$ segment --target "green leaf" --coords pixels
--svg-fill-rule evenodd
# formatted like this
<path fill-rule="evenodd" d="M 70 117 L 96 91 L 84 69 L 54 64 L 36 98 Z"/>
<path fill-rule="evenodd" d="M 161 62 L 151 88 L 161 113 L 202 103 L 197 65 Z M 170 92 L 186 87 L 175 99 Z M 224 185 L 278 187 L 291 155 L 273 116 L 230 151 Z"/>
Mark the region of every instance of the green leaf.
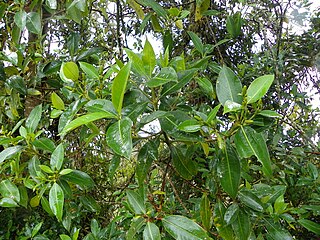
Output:
<path fill-rule="evenodd" d="M 232 227 L 236 236 L 237 236 L 239 240 L 248 240 L 249 237 L 251 232 L 251 226 L 250 219 L 247 213 L 241 210 L 239 210 L 236 220 L 232 223 Z"/>
<path fill-rule="evenodd" d="M 267 92 L 272 84 L 274 80 L 274 75 L 266 75 L 259 77 L 253 81 L 250 85 L 247 90 L 247 96 L 248 104 L 253 103 L 257 101 L 263 97 Z"/>
<path fill-rule="evenodd" d="M 146 214 L 146 209 L 144 201 L 142 197 L 137 193 L 131 190 L 127 190 L 126 192 L 128 200 L 128 202 L 130 206 L 136 214 Z"/>
<path fill-rule="evenodd" d="M 52 170 L 58 170 L 58 172 L 61 168 L 64 160 L 64 148 L 62 143 L 60 143 L 55 149 L 52 154 L 50 160 L 50 165 Z"/>
<path fill-rule="evenodd" d="M 216 119 L 216 116 L 221 106 L 221 104 L 218 105 L 214 107 L 214 108 L 209 114 L 206 122 L 209 123 L 215 119 Z"/>
<path fill-rule="evenodd" d="M 262 163 L 263 167 L 262 169 L 265 175 L 270 176 L 272 175 L 272 169 L 271 165 L 272 165 L 266 143 L 261 133 L 258 133 L 253 129 L 247 126 L 241 126 L 241 127 L 236 134 L 235 137 L 234 141 L 235 141 L 236 148 L 241 158 L 247 158 L 253 156 L 251 155 L 255 155 L 260 162 Z"/>
<path fill-rule="evenodd" d="M 201 125 L 200 124 L 197 120 L 193 119 L 189 119 L 191 120 L 187 120 L 181 123 L 178 127 L 179 130 L 186 132 L 196 132 L 200 130 L 201 129 Z"/>
<path fill-rule="evenodd" d="M 182 177 L 188 180 L 191 180 L 194 175 L 196 175 L 197 171 L 197 166 L 193 160 L 189 158 L 191 156 L 184 156 L 181 151 L 178 147 L 172 147 L 171 150 L 172 159 L 173 165 L 175 169 L 181 177 Z"/>
<path fill-rule="evenodd" d="M 78 127 L 92 122 L 98 120 L 106 118 L 115 118 L 116 116 L 112 113 L 104 111 L 100 111 L 102 112 L 96 112 L 87 114 L 79 117 L 68 123 L 61 132 L 60 135 L 63 135 L 69 132 Z"/>
<path fill-rule="evenodd" d="M 26 26 L 28 30 L 29 31 L 36 34 L 41 34 L 42 31 L 41 20 L 40 14 L 37 12 L 29 12 L 26 17 Z"/>
<path fill-rule="evenodd" d="M 158 159 L 158 147 L 155 143 L 154 141 L 148 141 L 140 150 L 138 155 L 136 171 L 136 175 L 138 180 L 139 185 L 142 186 L 152 164 L 152 162 Z"/>
<path fill-rule="evenodd" d="M 277 113 L 277 112 L 270 110 L 262 110 L 262 111 L 258 113 L 260 115 L 271 118 L 281 118 L 282 116 L 282 115 Z"/>
<path fill-rule="evenodd" d="M 23 185 L 21 185 L 18 187 L 20 195 L 20 200 L 19 204 L 24 207 L 27 208 L 29 199 L 28 197 L 28 193 L 26 187 Z"/>
<path fill-rule="evenodd" d="M 125 51 L 129 58 L 131 62 L 132 68 L 131 68 L 134 73 L 139 76 L 146 76 L 146 74 L 144 66 L 144 62 L 143 61 L 137 54 L 130 50 L 129 49 L 125 49 Z"/>
<path fill-rule="evenodd" d="M 320 224 L 319 224 L 307 219 L 301 219 L 299 220 L 298 221 L 299 225 L 300 224 L 307 229 L 312 232 L 318 235 L 320 235 Z"/>
<path fill-rule="evenodd" d="M 264 219 L 265 225 L 267 229 L 268 233 L 268 235 L 267 236 L 274 240 L 291 240 L 293 239 L 291 235 L 284 229 L 278 224 L 274 223 L 273 220 L 269 219 Z"/>
<path fill-rule="evenodd" d="M 143 217 L 137 217 L 132 219 L 130 227 L 126 234 L 126 240 L 136 240 L 137 238 L 135 237 L 138 232 L 140 232 L 141 228 L 145 225 L 145 221 Z"/>
<path fill-rule="evenodd" d="M 22 95 L 27 95 L 27 89 L 26 84 L 24 80 L 21 76 L 13 75 L 15 76 L 11 76 L 7 81 L 8 85 Z"/>
<path fill-rule="evenodd" d="M 128 0 L 127 2 L 135 11 L 138 17 L 142 20 L 145 18 L 143 9 L 141 7 L 135 0 Z M 143 32 L 142 30 L 141 32 Z"/>
<path fill-rule="evenodd" d="M 132 143 L 131 128 L 133 123 L 132 122 L 130 118 L 126 117 L 122 119 L 111 125 L 108 129 L 106 135 L 106 140 L 108 145 L 115 153 L 128 159 L 130 159 L 131 154 L 132 150 Z"/>
<path fill-rule="evenodd" d="M 116 117 L 118 113 L 117 114 L 117 110 L 114 107 L 111 101 L 104 99 L 93 99 L 95 100 L 91 100 L 85 104 L 85 106 L 86 110 L 90 113 L 99 112 L 105 111 L 105 112 L 113 114 Z"/>
<path fill-rule="evenodd" d="M 259 212 L 263 212 L 264 210 L 263 204 L 262 203 L 260 199 L 252 192 L 244 188 L 239 192 L 238 197 L 243 204 L 249 207 L 254 210 Z"/>
<path fill-rule="evenodd" d="M 202 225 L 204 226 L 205 230 L 209 231 L 211 227 L 211 220 L 212 212 L 210 206 L 210 202 L 208 198 L 206 193 L 204 193 L 201 200 L 200 207 L 200 214 Z"/>
<path fill-rule="evenodd" d="M 238 192 L 238 188 L 240 183 L 241 170 L 240 166 L 240 162 L 237 154 L 233 148 L 233 147 L 228 144 L 227 145 L 227 146 L 223 153 L 222 153 L 218 163 L 218 177 L 220 178 L 220 182 L 223 189 L 233 198 L 235 198 Z"/>
<path fill-rule="evenodd" d="M 226 25 L 227 31 L 233 38 L 237 38 L 240 35 L 241 31 L 242 21 L 241 14 L 242 13 L 238 12 L 231 16 L 228 16 L 227 18 Z"/>
<path fill-rule="evenodd" d="M 0 200 L 0 207 L 18 207 L 18 205 L 13 199 L 9 198 L 3 198 L 1 199 Z"/>
<path fill-rule="evenodd" d="M 175 215 L 171 215 L 164 217 L 162 220 L 163 225 L 165 229 L 172 237 L 176 239 L 197 240 L 212 239 L 210 238 L 209 238 L 205 230 L 201 228 L 198 224 L 191 220 L 183 216 Z"/>
<path fill-rule="evenodd" d="M 218 199 L 217 203 L 215 204 L 214 211 L 214 224 L 217 229 L 219 234 L 223 239 L 228 240 L 234 240 L 235 238 L 233 235 L 233 231 L 231 225 L 229 225 L 224 221 L 224 217 L 226 212 L 226 209 L 223 203 Z"/>
<path fill-rule="evenodd" d="M 218 99 L 221 104 L 224 105 L 227 100 L 229 100 L 236 103 L 241 104 L 242 100 L 241 91 L 242 93 L 242 85 L 240 81 L 230 68 L 223 66 L 224 67 L 220 70 L 216 85 L 216 90 Z"/>
<path fill-rule="evenodd" d="M 81 202 L 86 209 L 92 212 L 99 212 L 101 208 L 100 206 L 92 196 L 88 195 L 89 196 L 81 196 L 80 199 Z"/>
<path fill-rule="evenodd" d="M 63 211 L 64 201 L 64 194 L 62 188 L 56 183 L 54 183 L 49 192 L 49 204 L 52 211 L 57 218 L 61 223 L 62 220 Z"/>
<path fill-rule="evenodd" d="M 63 62 L 60 68 L 60 76 L 61 80 L 67 83 L 77 81 L 79 77 L 79 70 L 77 64 L 73 62 L 65 62 L 64 64 Z"/>
<path fill-rule="evenodd" d="M 171 67 L 164 67 L 166 68 L 162 68 L 158 74 L 150 80 L 147 82 L 147 86 L 150 87 L 156 87 L 160 86 L 169 82 L 177 82 L 178 80 L 178 76 L 175 70 Z"/>
<path fill-rule="evenodd" d="M 144 6 L 151 7 L 157 14 L 159 16 L 163 18 L 166 18 L 167 17 L 167 13 L 166 11 L 160 4 L 153 0 L 138 0 L 136 1 Z"/>
<path fill-rule="evenodd" d="M 20 201 L 20 193 L 18 187 L 13 183 L 9 180 L 7 179 L 0 182 L 0 192 L 2 196 L 2 197 L 6 198 L 10 198 L 17 202 L 18 204 Z"/>
<path fill-rule="evenodd" d="M 27 17 L 27 13 L 23 10 L 20 11 L 15 13 L 14 20 L 15 24 L 21 29 L 19 30 L 23 30 L 26 25 Z"/>
<path fill-rule="evenodd" d="M 213 86 L 211 82 L 211 81 L 204 77 L 200 78 L 198 78 L 196 79 L 202 91 L 210 97 L 213 97 L 214 95 L 214 91 Z"/>
<path fill-rule="evenodd" d="M 61 240 L 72 240 L 69 236 L 64 234 L 60 234 L 59 236 Z"/>
<path fill-rule="evenodd" d="M 86 173 L 78 170 L 73 170 L 71 173 L 61 176 L 60 179 L 68 181 L 78 185 L 82 188 L 85 189 L 89 189 L 95 186 L 95 184 L 91 177 Z"/>
<path fill-rule="evenodd" d="M 112 88 L 112 102 L 115 108 L 118 112 L 120 115 L 122 108 L 123 100 L 126 88 L 127 82 L 129 77 L 131 66 L 131 62 L 129 62 L 124 66 L 123 66 L 113 81 Z"/>
<path fill-rule="evenodd" d="M 6 160 L 7 159 L 11 157 L 15 154 L 21 151 L 24 148 L 21 146 L 12 146 L 14 147 L 10 147 L 3 150 L 0 154 L 0 164 Z"/>
<path fill-rule="evenodd" d="M 143 233 L 143 240 L 161 240 L 161 237 L 159 229 L 154 223 L 148 222 L 145 227 Z"/>
<path fill-rule="evenodd" d="M 59 110 L 64 110 L 65 108 L 65 106 L 63 101 L 54 91 L 51 95 L 51 100 L 53 107 Z"/>
<path fill-rule="evenodd" d="M 41 222 L 37 224 L 33 229 L 31 235 L 32 238 L 38 233 L 43 223 L 44 222 Z"/>
<path fill-rule="evenodd" d="M 33 108 L 33 109 L 30 113 L 30 114 L 26 120 L 26 121 L 25 125 L 29 133 L 34 133 L 37 128 L 41 118 L 42 110 L 42 104 L 41 104 L 37 106 Z"/>
<path fill-rule="evenodd" d="M 99 74 L 96 68 L 92 65 L 88 63 L 84 62 L 79 62 L 80 67 L 86 74 L 90 79 L 99 79 Z"/>
<path fill-rule="evenodd" d="M 54 151 L 55 147 L 55 145 L 53 141 L 47 138 L 42 138 L 38 139 L 32 142 L 32 145 L 38 149 L 50 152 L 52 153 Z"/>
<path fill-rule="evenodd" d="M 201 40 L 194 32 L 188 31 L 189 36 L 190 36 L 193 43 L 195 47 L 199 52 L 200 53 L 203 55 L 204 53 L 204 48 L 203 44 Z"/>
<path fill-rule="evenodd" d="M 242 104 L 239 104 L 230 100 L 227 100 L 225 103 L 224 107 L 224 111 L 223 114 L 231 112 L 235 112 L 240 110 L 242 106 L 240 105 Z"/>
<path fill-rule="evenodd" d="M 229 206 L 224 215 L 224 220 L 228 225 L 233 223 L 237 218 L 238 217 L 239 207 L 237 203 L 233 203 L 233 204 Z"/>
<path fill-rule="evenodd" d="M 46 4 L 49 8 L 54 10 L 57 9 L 57 0 L 46 0 Z"/>
<path fill-rule="evenodd" d="M 147 38 L 146 40 L 142 54 L 142 59 L 144 66 L 145 72 L 151 77 L 156 64 L 156 60 L 154 51 L 152 46 L 148 40 Z"/>

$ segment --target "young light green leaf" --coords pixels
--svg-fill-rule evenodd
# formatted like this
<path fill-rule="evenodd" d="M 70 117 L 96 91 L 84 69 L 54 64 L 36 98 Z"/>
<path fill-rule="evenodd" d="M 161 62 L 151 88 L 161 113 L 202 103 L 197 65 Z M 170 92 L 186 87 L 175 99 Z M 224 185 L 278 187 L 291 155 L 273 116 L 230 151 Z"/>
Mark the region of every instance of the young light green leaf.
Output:
<path fill-rule="evenodd" d="M 145 71 L 148 75 L 150 78 L 152 75 L 152 73 L 154 69 L 156 64 L 156 60 L 154 51 L 152 46 L 148 40 L 147 38 L 146 40 L 142 54 L 142 59 L 144 66 Z"/>
<path fill-rule="evenodd" d="M 60 143 L 53 152 L 50 159 L 50 165 L 52 170 L 58 170 L 58 172 L 61 168 L 64 160 L 64 148 L 62 143 Z"/>
<path fill-rule="evenodd" d="M 100 111 L 102 112 L 97 112 L 91 113 L 84 115 L 81 116 L 68 123 L 61 132 L 60 135 L 63 135 L 69 132 L 78 127 L 92 122 L 98 120 L 106 118 L 115 118 L 116 116 L 112 113 L 104 111 Z"/>
<path fill-rule="evenodd" d="M 42 106 L 41 104 L 37 106 L 33 108 L 33 109 L 30 113 L 30 114 L 26 120 L 26 121 L 25 125 L 29 133 L 34 133 L 37 128 L 41 118 L 42 110 Z"/>
<path fill-rule="evenodd" d="M 95 184 L 91 177 L 86 173 L 78 170 L 73 170 L 73 171 L 67 174 L 61 176 L 60 179 L 76 184 L 82 188 L 85 189 L 89 189 L 93 187 L 94 187 Z"/>
<path fill-rule="evenodd" d="M 175 70 L 171 67 L 164 67 L 166 68 L 162 68 L 158 74 L 150 80 L 147 82 L 147 86 L 150 87 L 156 87 L 160 86 L 169 82 L 177 82 L 178 80 L 178 76 Z"/>
<path fill-rule="evenodd" d="M 199 53 L 203 55 L 204 53 L 204 46 L 201 40 L 194 32 L 188 31 L 188 33 L 195 47 L 198 51 Z"/>
<path fill-rule="evenodd" d="M 143 240 L 161 240 L 161 235 L 159 229 L 154 223 L 148 222 L 145 227 L 143 233 Z"/>
<path fill-rule="evenodd" d="M 221 104 L 218 105 L 214 107 L 214 108 L 209 114 L 206 122 L 208 123 L 212 123 L 210 122 L 215 119 L 218 112 L 221 106 Z"/>
<path fill-rule="evenodd" d="M 43 223 L 44 222 L 41 222 L 37 224 L 33 229 L 31 234 L 32 238 L 38 233 Z"/>
<path fill-rule="evenodd" d="M 241 31 L 242 21 L 241 14 L 242 13 L 238 12 L 231 16 L 229 16 L 227 17 L 226 26 L 228 32 L 233 38 L 237 38 L 240 35 Z"/>
<path fill-rule="evenodd" d="M 228 144 L 227 145 L 227 146 L 220 158 L 218 164 L 218 177 L 220 178 L 220 182 L 223 189 L 233 198 L 235 198 L 238 192 L 238 188 L 240 183 L 241 170 L 240 166 L 240 162 L 237 154 L 233 148 L 233 147 Z"/>
<path fill-rule="evenodd" d="M 250 85 L 247 90 L 247 94 L 248 104 L 253 103 L 257 101 L 263 97 L 267 92 L 272 84 L 274 80 L 274 75 L 266 75 L 259 77 L 253 81 Z"/>
<path fill-rule="evenodd" d="M 195 162 L 188 158 L 188 156 L 184 156 L 180 149 L 177 147 L 172 147 L 171 149 L 171 153 L 173 165 L 175 169 L 181 177 L 182 177 L 188 180 L 191 180 L 194 175 L 196 175 L 197 171 L 197 166 Z"/>
<path fill-rule="evenodd" d="M 0 182 L 0 192 L 2 196 L 2 197 L 6 198 L 10 198 L 17 202 L 18 204 L 20 201 L 20 193 L 18 187 L 13 183 L 9 180 L 7 179 Z"/>
<path fill-rule="evenodd" d="M 125 51 L 129 58 L 131 62 L 132 68 L 131 68 L 134 73 L 140 76 L 146 76 L 145 67 L 144 69 L 144 64 L 143 60 L 139 57 L 139 55 L 128 49 L 125 49 Z"/>
<path fill-rule="evenodd" d="M 175 215 L 171 215 L 164 217 L 162 220 L 163 225 L 165 229 L 173 238 L 178 239 L 203 240 L 207 239 L 208 240 L 210 239 L 205 230 L 201 228 L 198 224 L 191 220 L 183 216 Z"/>
<path fill-rule="evenodd" d="M 132 150 L 132 143 L 131 128 L 133 123 L 132 122 L 130 118 L 126 117 L 122 119 L 111 125 L 108 129 L 106 135 L 106 140 L 108 145 L 115 153 L 128 159 L 130 159 Z"/>
<path fill-rule="evenodd" d="M 65 108 L 65 106 L 63 101 L 54 91 L 51 95 L 51 99 L 53 107 L 56 109 L 60 110 L 64 110 Z"/>
<path fill-rule="evenodd" d="M 254 210 L 259 212 L 263 212 L 264 208 L 262 203 L 260 199 L 252 192 L 244 188 L 239 192 L 238 197 L 243 204 L 249 207 Z"/>
<path fill-rule="evenodd" d="M 235 112 L 240 110 L 241 108 L 241 104 L 239 104 L 230 100 L 227 100 L 225 103 L 224 107 L 224 111 L 223 114 L 231 112 Z"/>
<path fill-rule="evenodd" d="M 29 31 L 36 34 L 41 34 L 42 31 L 41 20 L 40 14 L 37 12 L 29 12 L 26 17 L 26 26 L 28 30 Z"/>
<path fill-rule="evenodd" d="M 122 108 L 123 100 L 130 72 L 131 66 L 131 62 L 129 62 L 124 66 L 123 66 L 113 81 L 112 88 L 112 102 L 115 108 L 118 112 L 120 115 Z"/>
<path fill-rule="evenodd" d="M 239 79 L 238 78 L 231 69 L 225 66 L 222 66 L 224 67 L 220 70 L 216 85 L 216 90 L 218 99 L 221 104 L 224 105 L 227 100 L 229 100 L 236 103 L 241 104 L 242 100 L 241 91 L 242 93 L 242 85 Z"/>
<path fill-rule="evenodd" d="M 135 213 L 136 214 L 146 214 L 146 209 L 144 201 L 142 197 L 137 193 L 131 190 L 127 190 L 126 192 L 128 200 L 128 202 L 131 207 Z"/>
<path fill-rule="evenodd" d="M 280 118 L 283 116 L 274 111 L 270 110 L 262 110 L 262 111 L 258 113 L 260 115 L 271 118 Z"/>
<path fill-rule="evenodd" d="M 235 137 L 234 141 L 235 141 L 236 148 L 241 158 L 247 158 L 253 156 L 251 155 L 255 155 L 260 162 L 261 162 L 263 166 L 262 170 L 267 176 L 271 176 L 272 174 L 272 169 L 271 165 L 272 165 L 266 143 L 261 133 L 258 133 L 253 129 L 247 126 L 243 127 L 242 125 L 241 127 L 236 134 Z"/>
<path fill-rule="evenodd" d="M 77 81 L 79 77 L 79 70 L 77 64 L 73 62 L 65 62 L 67 63 L 62 63 L 60 70 L 60 76 L 61 80 L 67 83 Z"/>
<path fill-rule="evenodd" d="M 312 232 L 318 235 L 320 235 L 320 224 L 319 224 L 307 219 L 301 219 L 299 220 L 298 221 L 299 225 L 300 224 L 307 229 Z"/>
<path fill-rule="evenodd" d="M 26 25 L 27 15 L 27 13 L 23 10 L 20 11 L 15 13 L 14 20 L 15 24 L 21 29 L 19 30 L 23 30 Z"/>
<path fill-rule="evenodd" d="M 64 194 L 62 188 L 56 183 L 54 183 L 49 192 L 49 204 L 52 211 L 57 218 L 61 223 L 62 220 L 63 211 L 64 201 Z"/>
<path fill-rule="evenodd" d="M 11 147 L 10 147 L 3 150 L 0 154 L 0 164 L 15 154 L 21 151 L 24 148 L 21 146 L 17 146 L 19 145 Z"/>
<path fill-rule="evenodd" d="M 212 212 L 210 206 L 210 202 L 206 193 L 204 193 L 201 199 L 200 208 L 200 215 L 202 224 L 205 229 L 205 230 L 209 231 L 211 227 L 211 220 Z"/>
<path fill-rule="evenodd" d="M 237 236 L 239 240 L 248 240 L 249 237 L 251 232 L 251 226 L 250 219 L 247 213 L 241 210 L 239 210 L 238 213 L 236 220 L 232 223 L 232 227 L 236 236 Z"/>
<path fill-rule="evenodd" d="M 3 198 L 1 199 L 0 200 L 0 207 L 18 207 L 18 205 L 13 199 L 9 198 Z"/>
<path fill-rule="evenodd" d="M 79 62 L 80 68 L 86 73 L 87 77 L 89 77 L 91 79 L 99 79 L 99 74 L 96 68 L 92 65 L 88 63 L 84 62 Z"/>
<path fill-rule="evenodd" d="M 196 132 L 200 130 L 201 129 L 201 125 L 200 124 L 197 120 L 193 119 L 188 119 L 190 120 L 187 120 L 181 123 L 178 127 L 179 130 L 186 132 Z"/>

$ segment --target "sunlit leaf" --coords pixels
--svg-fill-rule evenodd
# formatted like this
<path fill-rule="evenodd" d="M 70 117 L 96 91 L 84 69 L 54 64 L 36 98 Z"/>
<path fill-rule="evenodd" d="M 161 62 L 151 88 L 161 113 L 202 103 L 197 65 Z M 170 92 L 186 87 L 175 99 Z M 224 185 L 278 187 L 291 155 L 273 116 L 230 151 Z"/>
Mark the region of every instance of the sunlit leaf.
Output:
<path fill-rule="evenodd" d="M 56 183 L 54 183 L 49 192 L 49 201 L 50 207 L 52 211 L 59 221 L 62 221 L 63 210 L 64 202 L 64 194 L 62 188 Z"/>

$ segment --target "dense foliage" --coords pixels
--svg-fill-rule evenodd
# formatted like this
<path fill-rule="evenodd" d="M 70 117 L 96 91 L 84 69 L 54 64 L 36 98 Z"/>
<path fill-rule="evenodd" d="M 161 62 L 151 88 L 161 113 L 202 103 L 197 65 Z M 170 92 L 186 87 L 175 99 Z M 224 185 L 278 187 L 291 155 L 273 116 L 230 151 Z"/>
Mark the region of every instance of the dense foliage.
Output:
<path fill-rule="evenodd" d="M 318 100 L 320 92 L 320 24 L 319 11 L 311 11 L 308 0 L 290 1 L 264 0 L 260 1 L 238 0 L 210 1 L 100 0 L 3 0 L 0 6 L 0 239 L 191 239 L 318 239 L 320 235 L 319 118 Z"/>

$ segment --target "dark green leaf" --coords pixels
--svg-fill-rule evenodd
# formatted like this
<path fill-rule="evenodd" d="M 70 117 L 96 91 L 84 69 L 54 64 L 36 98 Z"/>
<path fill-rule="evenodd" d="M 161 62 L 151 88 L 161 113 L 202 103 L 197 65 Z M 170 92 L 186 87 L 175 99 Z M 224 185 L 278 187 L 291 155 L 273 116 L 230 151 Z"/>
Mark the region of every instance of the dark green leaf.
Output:
<path fill-rule="evenodd" d="M 178 78 L 178 76 L 175 70 L 171 67 L 164 67 L 166 68 L 162 68 L 158 74 L 150 80 L 147 82 L 147 86 L 150 87 L 157 87 L 172 81 L 177 82 Z"/>
<path fill-rule="evenodd" d="M 41 150 L 48 151 L 52 153 L 54 151 L 55 147 L 55 145 L 53 141 L 47 138 L 42 138 L 38 139 L 32 142 L 32 145 Z"/>
<path fill-rule="evenodd" d="M 19 76 L 13 75 L 15 76 L 11 76 L 7 81 L 8 85 L 22 95 L 27 95 L 27 89 L 26 84 L 23 78 Z"/>
<path fill-rule="evenodd" d="M 42 111 L 42 106 L 41 104 L 37 106 L 33 108 L 33 109 L 30 113 L 30 114 L 26 120 L 26 121 L 25 125 L 29 133 L 34 133 L 37 128 L 39 123 L 41 119 Z"/>
<path fill-rule="evenodd" d="M 231 16 L 229 16 L 227 17 L 226 26 L 228 32 L 233 38 L 237 38 L 240 34 L 241 33 L 241 29 L 242 21 L 241 14 L 242 13 L 238 12 Z"/>
<path fill-rule="evenodd" d="M 11 157 L 15 154 L 21 151 L 24 148 L 21 146 L 13 146 L 15 147 L 10 147 L 3 150 L 0 154 L 0 164 L 6 160 L 7 159 Z"/>
<path fill-rule="evenodd" d="M 85 104 L 85 107 L 88 112 L 92 113 L 96 112 L 100 112 L 104 111 L 108 113 L 112 114 L 115 116 L 118 114 L 116 109 L 114 107 L 111 101 L 104 99 L 93 99 L 95 100 L 91 100 Z"/>
<path fill-rule="evenodd" d="M 0 192 L 2 196 L 2 197 L 6 198 L 10 198 L 17 202 L 18 204 L 20 201 L 20 193 L 18 187 L 13 183 L 9 180 L 8 179 L 0 182 Z"/>
<path fill-rule="evenodd" d="M 161 237 L 159 229 L 154 223 L 148 222 L 145 227 L 143 233 L 143 240 L 161 240 Z"/>
<path fill-rule="evenodd" d="M 127 190 L 126 192 L 128 200 L 128 202 L 131 207 L 135 213 L 136 214 L 146 214 L 146 209 L 144 201 L 142 197 L 137 193 L 131 190 Z"/>
<path fill-rule="evenodd" d="M 204 193 L 201 200 L 200 207 L 200 214 L 202 225 L 204 226 L 205 230 L 209 231 L 211 227 L 211 220 L 212 212 L 210 206 L 210 202 L 208 198 L 206 193 Z"/>
<path fill-rule="evenodd" d="M 28 194 L 26 187 L 22 185 L 21 185 L 18 187 L 20 195 L 20 200 L 19 204 L 24 207 L 27 208 L 28 204 L 28 199 L 29 201 Z"/>
<path fill-rule="evenodd" d="M 235 198 L 238 192 L 238 188 L 240 183 L 241 170 L 240 166 L 240 162 L 237 154 L 233 148 L 233 147 L 228 144 L 225 150 L 221 155 L 218 165 L 218 174 L 222 188 L 233 198 Z"/>
<path fill-rule="evenodd" d="M 111 125 L 108 129 L 106 135 L 106 140 L 108 145 L 115 153 L 127 158 L 128 159 L 130 159 L 132 150 L 132 139 L 131 132 L 132 122 L 130 118 L 126 117 L 122 119 Z"/>
<path fill-rule="evenodd" d="M 136 235 L 141 229 L 145 224 L 145 221 L 143 217 L 139 217 L 137 218 L 133 218 L 133 221 L 132 219 L 130 227 L 126 234 L 126 240 L 137 240 Z"/>
<path fill-rule="evenodd" d="M 247 90 L 247 94 L 248 104 L 253 103 L 257 101 L 263 97 L 267 92 L 272 84 L 274 80 L 274 75 L 266 75 L 259 77 L 253 81 L 250 85 Z"/>
<path fill-rule="evenodd" d="M 201 40 L 194 32 L 188 31 L 189 36 L 190 36 L 193 43 L 195 47 L 199 52 L 200 54 L 204 54 L 204 48 L 203 44 Z"/>
<path fill-rule="evenodd" d="M 71 182 L 78 185 L 82 188 L 87 189 L 94 187 L 95 184 L 91 177 L 86 173 L 81 171 L 75 170 L 74 169 L 71 173 L 64 175 L 60 177 L 63 180 L 67 180 L 65 181 Z"/>
<path fill-rule="evenodd" d="M 320 235 L 320 224 L 319 224 L 307 219 L 301 219 L 297 221 L 300 223 L 298 224 L 300 224 L 307 229 L 312 232 L 318 235 Z"/>
<path fill-rule="evenodd" d="M 207 123 L 209 123 L 215 119 L 216 119 L 216 116 L 221 106 L 221 104 L 220 104 L 216 106 L 215 107 L 209 114 L 207 119 Z"/>
<path fill-rule="evenodd" d="M 264 219 L 265 225 L 268 231 L 268 235 L 271 239 L 276 240 L 291 240 L 293 239 L 291 235 L 284 229 L 278 224 L 274 223 L 273 220 L 269 219 Z"/>
<path fill-rule="evenodd" d="M 229 206 L 224 215 L 224 220 L 228 225 L 233 223 L 236 219 L 237 220 L 239 209 L 239 207 L 237 203 L 233 203 L 233 204 Z"/>
<path fill-rule="evenodd" d="M 251 208 L 256 211 L 263 212 L 264 208 L 262 203 L 261 201 L 255 194 L 248 190 L 244 188 L 239 192 L 238 196 L 241 202 L 245 205 Z"/>
<path fill-rule="evenodd" d="M 249 237 L 251 232 L 251 226 L 250 219 L 247 213 L 241 210 L 239 210 L 238 213 L 236 220 L 232 223 L 232 227 L 236 236 L 237 236 L 239 240 L 248 240 Z"/>
<path fill-rule="evenodd" d="M 163 217 L 162 222 L 165 229 L 170 235 L 176 239 L 197 240 L 212 239 L 210 238 L 209 238 L 205 230 L 201 228 L 198 224 L 191 220 L 183 216 L 173 215 Z"/>
<path fill-rule="evenodd" d="M 242 86 L 240 81 L 230 68 L 223 66 L 223 67 L 220 71 L 217 81 L 216 86 L 216 90 L 219 102 L 223 105 L 224 105 L 227 100 L 241 104 L 242 102 L 242 98 L 241 94 L 242 90 Z"/>
<path fill-rule="evenodd" d="M 57 218 L 61 223 L 62 220 L 63 211 L 64 201 L 64 194 L 62 188 L 56 183 L 54 183 L 49 192 L 49 204 L 52 211 Z"/>
<path fill-rule="evenodd" d="M 58 172 L 61 168 L 64 160 L 64 148 L 62 143 L 60 143 L 53 152 L 50 159 L 50 165 L 52 170 L 58 170 Z"/>
<path fill-rule="evenodd" d="M 201 125 L 200 124 L 197 120 L 193 119 L 189 119 L 191 120 L 187 120 L 181 123 L 178 127 L 179 130 L 186 132 L 196 132 L 200 130 L 201 129 Z"/>
<path fill-rule="evenodd" d="M 228 240 L 234 240 L 235 238 L 233 234 L 233 229 L 232 231 L 231 225 L 226 224 L 226 223 L 224 220 L 226 209 L 221 200 L 218 200 L 214 208 L 214 224 L 217 229 L 219 234 L 223 239 Z"/>
<path fill-rule="evenodd" d="M 196 79 L 202 91 L 210 97 L 213 97 L 214 95 L 213 85 L 212 85 L 211 81 L 206 78 L 202 77 L 204 78 L 198 78 Z"/>
<path fill-rule="evenodd" d="M 71 56 L 73 57 L 76 52 L 77 52 L 79 48 L 80 34 L 77 32 L 71 32 L 71 33 L 67 40 L 67 47 Z"/>
<path fill-rule="evenodd" d="M 26 26 L 28 30 L 29 31 L 36 34 L 41 34 L 42 31 L 41 20 L 40 14 L 37 12 L 29 12 L 26 17 Z"/>
<path fill-rule="evenodd" d="M 172 147 L 171 150 L 172 159 L 173 165 L 175 169 L 181 177 L 182 177 L 188 180 L 192 179 L 193 176 L 196 175 L 197 171 L 197 166 L 195 162 L 191 159 L 190 160 L 190 156 L 185 156 L 178 147 Z"/>
<path fill-rule="evenodd" d="M 92 212 L 99 212 L 101 208 L 100 206 L 92 196 L 88 195 L 89 196 L 81 196 L 80 199 L 81 202 L 86 209 Z"/>
<path fill-rule="evenodd" d="M 260 162 L 262 163 L 263 167 L 262 169 L 264 173 L 268 176 L 272 176 L 272 171 L 271 162 L 268 149 L 265 141 L 261 133 L 258 133 L 250 127 L 246 126 L 245 127 L 241 126 L 241 127 L 238 131 L 235 136 L 235 142 L 237 150 L 241 158 L 247 158 L 253 155 L 255 155 Z"/>
<path fill-rule="evenodd" d="M 157 13 L 157 15 L 163 18 L 166 18 L 167 17 L 167 13 L 166 11 L 160 4 L 153 0 L 137 0 L 137 2 L 145 6 L 150 7 Z"/>
<path fill-rule="evenodd" d="M 145 72 L 151 77 L 156 64 L 156 60 L 154 51 L 152 46 L 148 40 L 147 38 L 146 40 L 142 54 L 142 59 L 144 66 Z"/>
<path fill-rule="evenodd" d="M 122 108 L 123 100 L 130 72 L 131 66 L 131 62 L 129 62 L 124 66 L 123 66 L 113 81 L 112 88 L 112 102 L 115 108 L 118 112 L 120 115 Z"/>

